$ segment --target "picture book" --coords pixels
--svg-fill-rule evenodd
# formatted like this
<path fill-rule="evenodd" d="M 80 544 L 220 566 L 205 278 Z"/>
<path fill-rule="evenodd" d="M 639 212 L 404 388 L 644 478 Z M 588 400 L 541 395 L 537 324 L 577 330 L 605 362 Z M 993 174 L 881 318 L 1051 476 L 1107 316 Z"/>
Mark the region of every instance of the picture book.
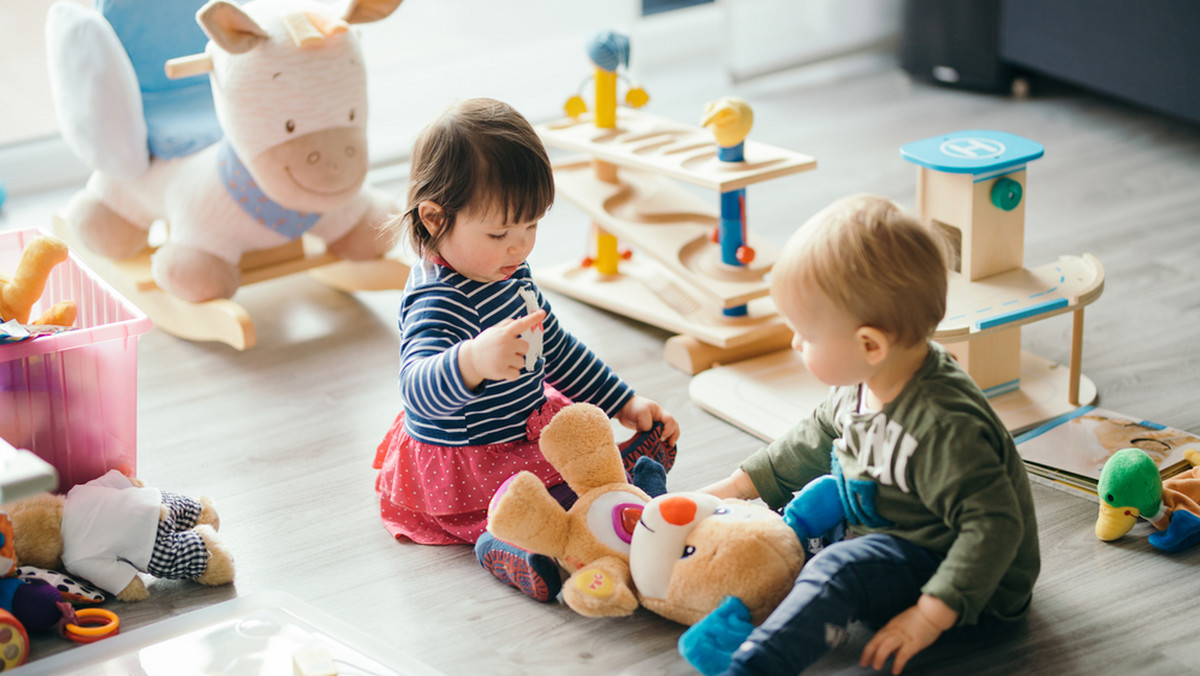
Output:
<path fill-rule="evenodd" d="M 1085 406 L 1038 426 L 1016 437 L 1017 449 L 1031 474 L 1087 491 L 1094 495 L 1104 464 L 1113 453 L 1124 448 L 1136 447 L 1146 452 L 1157 464 L 1164 480 L 1192 467 L 1185 457 L 1187 449 L 1200 450 L 1200 436 L 1163 425 L 1092 406 Z"/>

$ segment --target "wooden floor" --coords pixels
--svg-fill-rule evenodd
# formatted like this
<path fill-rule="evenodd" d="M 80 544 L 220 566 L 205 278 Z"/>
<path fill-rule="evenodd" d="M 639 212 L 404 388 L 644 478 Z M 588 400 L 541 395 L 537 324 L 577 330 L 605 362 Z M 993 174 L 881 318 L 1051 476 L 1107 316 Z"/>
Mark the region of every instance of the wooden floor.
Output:
<path fill-rule="evenodd" d="M 396 291 L 343 295 L 301 275 L 243 289 L 238 296 L 257 322 L 259 345 L 242 354 L 220 345 L 183 342 L 155 330 L 139 339 L 139 473 L 151 485 L 214 498 L 222 513 L 222 533 L 238 560 L 236 586 L 210 589 L 187 583 L 153 582 L 149 601 L 131 605 L 108 604 L 122 615 L 124 633 L 179 613 L 264 590 L 282 590 L 448 674 L 693 674 L 674 648 L 683 628 L 644 611 L 626 619 L 585 619 L 560 604 L 535 604 L 482 572 L 468 547 L 426 547 L 394 543 L 377 520 L 371 465 L 375 446 L 398 410 Z M 1028 169 L 1026 264 L 1037 265 L 1065 253 L 1093 253 L 1107 268 L 1106 292 L 1086 313 L 1083 371 L 1096 382 L 1102 406 L 1200 433 L 1200 234 L 1200 128 L 1064 87 L 1043 89 L 1027 101 L 947 90 L 912 82 L 888 60 L 867 59 L 834 71 L 824 66 L 727 87 L 709 63 L 687 63 L 639 74 L 654 93 L 651 112 L 694 123 L 705 101 L 732 93 L 750 100 L 756 115 L 752 138 L 816 156 L 818 170 L 749 188 L 748 211 L 752 229 L 777 244 L 819 207 L 846 193 L 870 191 L 913 207 L 916 171 L 897 152 L 903 143 L 959 129 L 1000 129 L 1042 142 L 1047 152 Z M 1093 535 L 1094 502 L 1038 484 L 1034 486 L 1044 562 L 1027 625 L 1010 635 L 975 644 L 935 645 L 912 662 L 911 674 L 1176 674 L 1197 672 L 1200 656 L 1195 627 L 1200 549 L 1170 557 L 1148 546 L 1144 524 L 1116 543 L 1102 543 Z M 668 481 L 671 490 L 690 490 L 725 475 L 761 442 L 699 409 L 687 396 L 688 376 L 667 366 L 660 355 L 668 334 L 550 293 L 560 319 L 642 393 L 663 403 L 683 424 L 678 462 Z M 585 217 L 565 200 L 544 220 L 533 265 L 579 256 L 585 245 Z M 13 198 L 0 214 L 0 228 L 43 226 L 71 192 Z M 1070 320 L 1035 323 L 1024 333 L 1025 348 L 1064 364 L 1068 357 Z M 808 674 L 853 674 L 868 633 L 861 628 Z M 37 658 L 76 646 L 45 636 L 35 644 Z"/>

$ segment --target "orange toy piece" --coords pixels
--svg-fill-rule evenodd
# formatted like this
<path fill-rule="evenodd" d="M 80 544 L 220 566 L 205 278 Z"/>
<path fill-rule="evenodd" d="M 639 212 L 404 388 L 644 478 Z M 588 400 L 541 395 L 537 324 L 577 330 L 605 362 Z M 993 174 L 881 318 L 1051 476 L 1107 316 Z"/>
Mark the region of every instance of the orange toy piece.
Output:
<path fill-rule="evenodd" d="M 29 651 L 29 638 L 24 626 L 10 613 L 4 610 L 0 610 L 0 670 L 6 671 L 24 664 L 27 659 Z"/>
<path fill-rule="evenodd" d="M 32 308 L 43 293 L 52 268 L 68 258 L 67 244 L 59 238 L 42 234 L 28 243 L 15 271 L 11 277 L 0 272 L 0 321 L 8 321 L 13 319 L 22 324 L 28 323 Z M 61 301 L 43 313 L 33 324 L 72 326 L 75 320 L 76 309 L 74 301 Z"/>

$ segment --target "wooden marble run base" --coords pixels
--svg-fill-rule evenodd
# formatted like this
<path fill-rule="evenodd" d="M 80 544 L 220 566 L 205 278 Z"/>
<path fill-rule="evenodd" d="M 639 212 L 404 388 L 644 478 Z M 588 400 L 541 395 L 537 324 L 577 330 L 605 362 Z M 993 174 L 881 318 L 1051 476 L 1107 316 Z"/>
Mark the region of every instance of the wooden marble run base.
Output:
<path fill-rule="evenodd" d="M 189 340 L 222 342 L 238 350 L 249 349 L 257 342 L 253 320 L 242 306 L 230 299 L 219 299 L 198 303 L 189 302 L 170 295 L 158 288 L 151 275 L 150 260 L 152 249 L 148 248 L 133 258 L 116 261 L 92 253 L 72 243 L 65 220 L 61 215 L 55 215 L 54 232 L 71 244 L 72 249 L 85 263 L 118 292 L 146 313 L 156 327 L 175 336 Z M 322 244 L 306 238 L 278 248 L 248 254 L 242 261 L 242 286 L 307 270 L 324 283 L 340 291 L 403 289 L 410 267 L 400 260 L 388 257 L 365 261 L 345 261 L 325 252 Z"/>
<path fill-rule="evenodd" d="M 694 290 L 671 275 L 660 263 L 636 252 L 630 260 L 622 261 L 621 273 L 613 276 L 601 275 L 592 268 L 573 262 L 535 269 L 534 273 L 539 285 L 596 306 L 669 331 L 689 335 L 718 348 L 735 348 L 770 339 L 787 330 L 769 297 L 758 298 L 749 302 L 747 316 L 734 318 L 726 317 L 700 300 Z"/>
<path fill-rule="evenodd" d="M 643 256 L 655 259 L 673 276 L 691 288 L 700 302 L 720 308 L 740 306 L 770 293 L 764 278 L 778 256 L 775 247 L 750 231 L 748 239 L 756 254 L 754 260 L 747 266 L 731 266 L 720 262 L 720 246 L 710 241 L 710 235 L 720 220 L 715 206 L 662 176 L 632 169 L 620 168 L 616 184 L 598 179 L 590 160 L 563 163 L 555 166 L 556 187 L 559 193 L 584 211 L 603 228 Z"/>
<path fill-rule="evenodd" d="M 775 440 L 808 414 L 828 395 L 829 389 L 806 371 L 798 353 L 792 350 L 781 350 L 766 355 L 711 369 L 698 374 L 691 381 L 688 392 L 697 404 L 714 415 L 766 441 Z M 1021 385 L 1018 390 L 989 399 L 1007 429 L 1014 431 L 1069 412 L 1080 406 L 1092 403 L 1098 395 L 1094 382 L 1081 375 L 1079 403 L 1068 401 L 1069 373 L 1068 368 L 1023 350 L 1021 357 Z"/>

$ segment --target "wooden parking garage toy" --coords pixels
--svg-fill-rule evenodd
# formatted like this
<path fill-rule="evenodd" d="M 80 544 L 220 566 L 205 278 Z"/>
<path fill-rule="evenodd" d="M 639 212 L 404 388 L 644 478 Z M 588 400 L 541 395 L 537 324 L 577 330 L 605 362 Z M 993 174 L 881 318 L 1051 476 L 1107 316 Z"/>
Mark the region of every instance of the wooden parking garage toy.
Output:
<path fill-rule="evenodd" d="M 925 139 L 901 147 L 902 157 L 918 166 L 916 205 L 918 215 L 947 236 L 956 254 L 951 264 L 946 315 L 934 334 L 960 361 L 986 394 L 1008 429 L 1018 429 L 1065 413 L 1096 399 L 1096 386 L 1081 373 L 1084 307 L 1098 299 L 1103 290 L 1105 274 L 1100 262 L 1090 254 L 1060 256 L 1051 262 L 1032 267 L 1023 265 L 1027 164 L 1043 156 L 1043 145 L 1015 135 L 996 131 L 969 130 Z M 822 400 L 829 389 L 806 372 L 797 354 L 786 348 L 777 352 L 714 369 L 693 377 L 689 390 L 699 405 L 762 438 L 774 440 Z M 1073 315 L 1069 369 L 1020 348 L 1021 326 L 1068 313 Z"/>

